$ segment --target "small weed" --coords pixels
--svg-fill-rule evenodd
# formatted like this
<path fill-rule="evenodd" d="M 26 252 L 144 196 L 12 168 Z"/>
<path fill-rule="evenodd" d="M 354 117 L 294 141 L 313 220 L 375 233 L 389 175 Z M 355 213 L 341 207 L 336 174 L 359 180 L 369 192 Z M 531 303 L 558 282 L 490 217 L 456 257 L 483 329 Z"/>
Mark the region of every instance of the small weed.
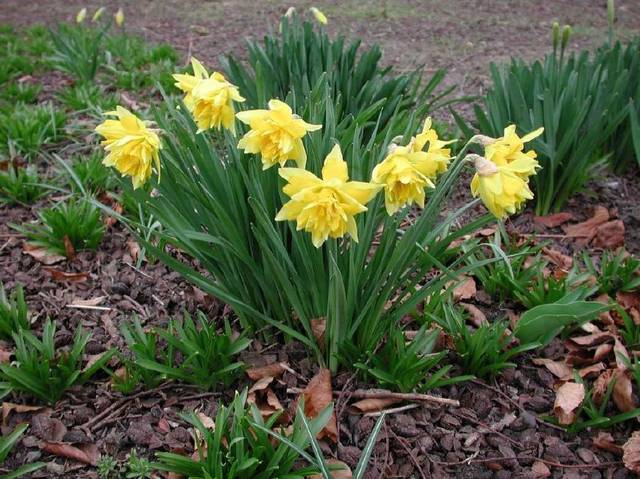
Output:
<path fill-rule="evenodd" d="M 31 165 L 24 168 L 11 167 L 5 172 L 0 172 L 0 203 L 13 204 L 17 203 L 25 205 L 33 203 L 47 194 L 48 190 L 39 177 L 35 165 Z"/>
<path fill-rule="evenodd" d="M 84 383 L 106 364 L 116 351 L 110 350 L 105 353 L 89 367 L 83 370 L 82 359 L 86 345 L 92 335 L 79 328 L 76 332 L 71 349 L 56 347 L 55 337 L 56 325 L 48 319 L 43 326 L 42 339 L 38 339 L 33 332 L 24 329 L 13 335 L 15 346 L 15 363 L 0 363 L 0 377 L 13 391 L 24 392 L 48 404 L 55 404 L 62 396 L 64 392 L 72 386 Z"/>
<path fill-rule="evenodd" d="M 92 81 L 95 77 L 100 66 L 104 62 L 103 43 L 107 27 L 99 29 L 88 28 L 81 25 L 60 25 L 55 31 L 51 30 L 50 34 L 54 50 L 51 60 L 55 68 L 65 72 L 82 81 Z"/>
<path fill-rule="evenodd" d="M 101 242 L 105 228 L 102 222 L 100 209 L 88 200 L 71 198 L 65 202 L 60 203 L 53 207 L 45 209 L 38 213 L 40 224 L 23 224 L 22 226 L 12 225 L 12 227 L 26 236 L 32 244 L 43 247 L 52 252 L 63 255 L 70 256 L 81 250 L 95 250 Z"/>
<path fill-rule="evenodd" d="M 13 431 L 6 436 L 0 437 L 0 464 L 3 464 L 8 455 L 24 433 L 28 429 L 28 424 L 22 423 L 16 427 Z M 3 479 L 15 479 L 29 473 L 35 472 L 45 466 L 45 464 L 41 462 L 34 462 L 22 466 L 8 473 L 3 475 Z"/>
<path fill-rule="evenodd" d="M 0 282 L 0 336 L 6 339 L 11 339 L 13 335 L 24 329 L 28 330 L 30 327 L 28 316 L 28 309 L 26 304 L 22 285 L 17 285 L 8 297 L 3 284 Z"/>
<path fill-rule="evenodd" d="M 90 157 L 78 156 L 73 159 L 71 166 L 74 176 L 68 179 L 70 187 L 74 190 L 96 196 L 112 189 L 115 185 L 115 179 L 111 170 L 102 164 L 104 156 L 99 152 L 94 152 Z"/>
<path fill-rule="evenodd" d="M 603 252 L 598 267 L 586 251 L 583 255 L 583 259 L 589 273 L 595 277 L 600 293 L 607 294 L 613 297 L 619 291 L 632 291 L 640 287 L 640 260 L 628 254 L 622 249 L 614 253 L 607 250 Z"/>
<path fill-rule="evenodd" d="M 0 93 L 0 99 L 5 102 L 11 104 L 20 102 L 23 103 L 34 103 L 36 100 L 42 88 L 39 84 L 23 82 L 10 82 L 9 84 L 5 85 Z"/>
<path fill-rule="evenodd" d="M 102 455 L 99 460 L 97 466 L 98 477 L 101 479 L 118 479 L 120 476 L 118 462 L 113 456 L 107 455 Z"/>
<path fill-rule="evenodd" d="M 137 453 L 135 449 L 130 452 L 128 463 L 127 472 L 125 477 L 128 479 L 150 479 L 152 476 L 153 468 L 151 462 L 145 458 L 141 457 L 138 457 Z"/>
<path fill-rule="evenodd" d="M 76 112 L 85 111 L 96 115 L 100 115 L 106 111 L 114 110 L 118 103 L 118 97 L 114 94 L 104 92 L 100 86 L 94 83 L 79 83 L 67 87 L 58 94 L 58 99 L 68 108 Z"/>
<path fill-rule="evenodd" d="M 19 102 L 11 109 L 0 112 L 0 152 L 4 151 L 12 157 L 21 155 L 28 159 L 35 157 L 40 154 L 43 146 L 61 140 L 63 126 L 66 120 L 66 115 L 62 112 L 55 109 L 50 103 L 36 106 L 28 106 Z"/>

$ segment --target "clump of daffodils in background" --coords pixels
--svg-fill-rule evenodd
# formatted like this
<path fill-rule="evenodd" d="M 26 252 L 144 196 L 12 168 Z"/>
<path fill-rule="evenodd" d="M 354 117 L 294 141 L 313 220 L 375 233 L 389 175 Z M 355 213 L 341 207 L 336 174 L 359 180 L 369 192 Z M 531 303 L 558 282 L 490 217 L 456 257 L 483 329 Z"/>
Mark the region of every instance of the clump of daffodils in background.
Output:
<path fill-rule="evenodd" d="M 242 102 L 246 100 L 240 95 L 236 86 L 227 81 L 221 73 L 215 71 L 210 75 L 201 63 L 197 59 L 192 58 L 193 75 L 185 74 L 174 74 L 173 76 L 176 81 L 176 86 L 185 93 L 184 101 L 185 105 L 193 115 L 200 132 L 213 128 L 219 129 L 223 127 L 235 134 L 235 111 L 234 102 Z"/>
<path fill-rule="evenodd" d="M 322 170 L 322 179 L 301 168 L 280 168 L 278 174 L 288 182 L 282 191 L 291 198 L 276 215 L 276 221 L 297 221 L 297 230 L 303 230 L 311 233 L 313 245 L 318 249 L 329 237 L 341 238 L 347 234 L 356 242 L 358 241 L 357 225 L 354 216 L 367 210 L 366 204 L 377 194 L 381 186 L 365 182 L 349 181 L 347 164 L 344 160 L 339 145 L 335 145 L 325 160 Z"/>
<path fill-rule="evenodd" d="M 138 188 L 148 181 L 152 174 L 153 165 L 160 175 L 160 163 L 159 152 L 161 145 L 158 134 L 148 127 L 148 122 L 144 122 L 125 108 L 118 106 L 116 110 L 105 114 L 118 117 L 115 119 L 108 119 L 96 127 L 95 131 L 105 138 L 102 142 L 107 155 L 103 161 L 104 165 L 113 167 L 123 175 L 131 177 L 134 189 Z"/>
<path fill-rule="evenodd" d="M 236 115 L 239 120 L 250 126 L 250 131 L 245 134 L 238 144 L 238 148 L 243 149 L 246 153 L 255 154 L 260 154 L 263 164 L 263 169 L 267 169 L 277 164 L 283 166 L 289 160 L 294 160 L 299 168 L 305 168 L 307 156 L 302 140 L 306 133 L 321 129 L 322 125 L 309 124 L 293 113 L 292 109 L 285 103 L 279 100 L 273 99 L 268 104 L 269 110 L 251 110 L 240 112 Z"/>
<path fill-rule="evenodd" d="M 407 146 L 390 145 L 388 156 L 379 164 L 375 167 L 372 173 L 372 182 L 384 186 L 385 196 L 385 204 L 388 214 L 392 215 L 405 206 L 416 203 L 423 209 L 425 200 L 425 188 L 435 188 L 434 181 L 438 175 L 446 171 L 450 158 L 450 149 L 444 147 L 453 141 L 439 141 L 436 131 L 432 128 L 431 120 L 429 117 L 425 122 L 421 133 L 412 138 Z M 428 144 L 428 148 L 424 152 L 424 147 Z"/>
<path fill-rule="evenodd" d="M 524 153 L 524 143 L 529 142 L 543 133 L 542 127 L 520 138 L 515 131 L 515 125 L 511 125 L 504 129 L 503 137 L 496 139 L 485 137 L 476 137 L 476 140 L 484 145 L 484 156 L 470 155 L 466 158 L 474 162 L 476 173 L 471 182 L 471 190 L 474 197 L 479 196 L 489 211 L 499 219 L 503 219 L 508 215 L 516 213 L 526 201 L 533 198 L 533 194 L 529 186 L 529 178 L 536 174 L 536 170 L 540 167 L 536 159 L 536 153 L 533 149 Z"/>

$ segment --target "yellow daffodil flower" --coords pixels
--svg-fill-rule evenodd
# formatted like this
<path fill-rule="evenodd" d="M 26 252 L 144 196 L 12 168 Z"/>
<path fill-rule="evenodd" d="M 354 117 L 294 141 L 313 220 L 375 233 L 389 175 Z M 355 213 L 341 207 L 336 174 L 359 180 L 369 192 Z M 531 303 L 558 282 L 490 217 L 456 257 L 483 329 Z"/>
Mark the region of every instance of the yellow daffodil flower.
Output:
<path fill-rule="evenodd" d="M 263 164 L 263 169 L 267 169 L 277 164 L 283 167 L 287 160 L 294 160 L 299 168 L 305 168 L 307 156 L 302 140 L 307 132 L 319 130 L 322 126 L 307 123 L 292 112 L 291 108 L 286 103 L 272 98 L 269 102 L 269 110 L 250 110 L 237 113 L 236 117 L 242 122 L 250 126 L 250 131 L 238 142 L 238 147 L 248 153 L 256 154 L 260 153 Z"/>
<path fill-rule="evenodd" d="M 289 183 L 282 190 L 290 199 L 277 214 L 276 221 L 295 220 L 297 224 L 297 230 L 303 230 L 311 233 L 313 245 L 318 249 L 329 237 L 340 238 L 348 233 L 354 241 L 358 241 L 357 227 L 354 216 L 367 210 L 366 205 L 376 194 L 382 186 L 364 182 L 349 181 L 347 163 L 343 160 L 341 148 L 337 144 L 326 158 L 323 167 L 321 180 L 312 173 L 300 168 L 279 168 L 279 175 Z"/>
<path fill-rule="evenodd" d="M 94 14 L 92 18 L 92 22 L 94 23 L 97 22 L 102 15 L 105 10 L 105 7 L 100 7 Z"/>
<path fill-rule="evenodd" d="M 486 159 L 500 166 L 511 164 L 517 161 L 519 169 L 516 173 L 524 179 L 534 175 L 539 166 L 536 160 L 537 155 L 535 151 L 531 150 L 524 152 L 524 144 L 534 139 L 542 134 L 544 129 L 540 128 L 520 138 L 517 134 L 515 125 L 510 125 L 504 129 L 503 137 L 493 140 L 489 140 L 485 146 L 484 150 Z"/>
<path fill-rule="evenodd" d="M 318 22 L 323 25 L 326 25 L 328 22 L 327 18 L 324 13 L 317 8 L 312 6 L 309 10 L 313 15 Z"/>
<path fill-rule="evenodd" d="M 121 27 L 124 23 L 125 17 L 122 8 L 119 8 L 115 15 L 114 16 L 117 26 Z"/>
<path fill-rule="evenodd" d="M 226 80 L 222 74 L 214 72 L 210 75 L 201 63 L 196 59 L 192 57 L 192 64 L 194 75 L 184 74 L 174 74 L 173 77 L 176 81 L 175 85 L 185 93 L 184 101 L 185 105 L 194 116 L 200 132 L 208 129 L 224 127 L 228 129 L 235 135 L 235 110 L 233 102 L 241 102 L 245 100 L 239 93 L 237 87 Z"/>
<path fill-rule="evenodd" d="M 83 23 L 86 18 L 87 14 L 87 8 L 83 8 L 77 13 L 76 18 L 76 23 L 81 24 L 79 23 Z"/>
<path fill-rule="evenodd" d="M 379 164 L 375 167 L 372 173 L 372 182 L 383 185 L 385 190 L 385 206 L 388 214 L 392 215 L 405 206 L 415 203 L 423 208 L 425 199 L 425 188 L 435 188 L 434 181 L 439 173 L 446 171 L 450 158 L 450 149 L 444 147 L 452 142 L 439 141 L 436 131 L 431 128 L 431 121 L 429 117 L 425 122 L 422 132 L 412 139 L 407 146 L 401 146 L 391 145 L 388 156 Z M 427 151 L 422 151 L 428 142 L 429 145 Z"/>
<path fill-rule="evenodd" d="M 115 167 L 124 176 L 131 176 L 134 189 L 138 188 L 149 179 L 152 173 L 152 165 L 155 165 L 158 175 L 160 174 L 160 166 L 159 151 L 161 147 L 160 140 L 157 133 L 147 127 L 147 123 L 143 121 L 123 107 L 118 106 L 116 111 L 108 112 L 107 115 L 115 116 L 119 119 L 107 119 L 94 130 L 104 137 L 102 144 L 108 154 L 103 161 L 103 165 Z"/>
<path fill-rule="evenodd" d="M 522 177 L 521 172 L 527 168 L 528 158 L 518 158 L 507 164 L 499 165 L 486 158 L 476 155 L 468 155 L 468 158 L 474 160 L 476 171 L 471 183 L 471 190 L 474 197 L 480 197 L 482 201 L 490 212 L 499 219 L 503 219 L 510 214 L 514 214 L 526 201 L 534 198 L 526 179 Z"/>

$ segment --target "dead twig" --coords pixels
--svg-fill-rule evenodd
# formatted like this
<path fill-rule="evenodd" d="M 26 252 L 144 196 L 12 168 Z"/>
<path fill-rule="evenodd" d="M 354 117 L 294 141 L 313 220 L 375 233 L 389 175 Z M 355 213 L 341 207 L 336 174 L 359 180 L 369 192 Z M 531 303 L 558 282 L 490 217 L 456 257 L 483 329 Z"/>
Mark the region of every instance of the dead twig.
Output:
<path fill-rule="evenodd" d="M 571 469 L 586 469 L 603 468 L 622 465 L 622 461 L 617 461 L 605 462 L 594 464 L 564 464 L 537 457 L 527 456 L 501 457 L 496 457 L 476 459 L 472 458 L 475 454 L 461 461 L 453 462 L 444 462 L 432 460 L 436 464 L 447 467 L 451 467 L 456 466 L 473 463 L 479 464 L 482 463 L 508 461 L 516 460 L 517 461 L 523 460 L 532 461 L 538 461 L 543 463 L 552 467 Z"/>
<path fill-rule="evenodd" d="M 429 402 L 457 407 L 461 406 L 458 400 L 417 393 L 401 393 L 379 389 L 364 390 L 360 389 L 354 391 L 338 392 L 334 391 L 332 395 L 339 397 L 343 395 L 347 395 L 354 399 L 395 399 L 403 401 L 422 402 Z M 293 394 L 300 394 L 304 390 L 299 388 L 289 388 L 286 393 Z"/>

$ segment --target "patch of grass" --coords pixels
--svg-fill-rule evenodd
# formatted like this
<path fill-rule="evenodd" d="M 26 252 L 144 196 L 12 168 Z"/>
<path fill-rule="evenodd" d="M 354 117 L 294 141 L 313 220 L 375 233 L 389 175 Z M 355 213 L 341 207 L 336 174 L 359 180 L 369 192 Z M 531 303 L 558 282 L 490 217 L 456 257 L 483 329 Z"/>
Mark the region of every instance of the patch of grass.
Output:
<path fill-rule="evenodd" d="M 115 178 L 112 171 L 102 164 L 104 156 L 101 151 L 95 151 L 89 157 L 79 156 L 74 157 L 70 167 L 75 176 L 68 176 L 68 183 L 71 188 L 77 191 L 87 193 L 96 196 L 104 192 L 111 190 L 115 185 Z"/>
<path fill-rule="evenodd" d="M 78 83 L 67 87 L 57 94 L 57 99 L 69 109 L 77 112 L 84 111 L 100 116 L 103 112 L 107 111 L 114 110 L 118 103 L 118 95 L 111 93 L 107 93 L 100 85 L 93 83 Z"/>
<path fill-rule="evenodd" d="M 44 325 L 41 340 L 30 331 L 24 329 L 13 335 L 15 346 L 15 362 L 0 364 L 0 377 L 14 392 L 23 392 L 32 396 L 47 404 L 55 404 L 70 387 L 84 383 L 103 367 L 115 352 L 113 349 L 105 353 L 89 367 L 83 370 L 82 357 L 91 335 L 78 327 L 71 349 L 56 347 L 55 340 L 56 327 L 54 323 L 47 319 Z"/>
<path fill-rule="evenodd" d="M 613 297 L 619 291 L 627 292 L 640 288 L 640 260 L 625 252 L 623 248 L 614 253 L 608 250 L 604 251 L 601 257 L 598 265 L 587 252 L 583 252 L 583 260 L 589 273 L 595 278 L 600 293 L 606 294 Z"/>
<path fill-rule="evenodd" d="M 430 315 L 429 319 L 433 323 L 438 325 L 451 339 L 464 371 L 480 378 L 484 378 L 495 375 L 504 369 L 516 366 L 511 359 L 524 352 L 539 347 L 540 343 L 526 343 L 518 345 L 513 344 L 515 339 L 507 332 L 507 323 L 503 319 L 492 322 L 486 322 L 475 328 L 467 324 L 467 314 L 450 305 L 444 305 L 443 310 L 443 315 Z"/>
<path fill-rule="evenodd" d="M 33 203 L 47 194 L 49 190 L 45 186 L 39 176 L 35 165 L 30 165 L 23 168 L 11 167 L 5 172 L 0 172 L 0 204 L 14 204 L 18 203 L 24 205 Z"/>
<path fill-rule="evenodd" d="M 104 41 L 106 28 L 92 28 L 81 25 L 70 25 L 60 24 L 57 29 L 49 32 L 54 51 L 51 60 L 54 67 L 82 81 L 91 81 L 95 78 L 99 68 L 104 62 Z"/>
<path fill-rule="evenodd" d="M 34 103 L 36 100 L 42 88 L 39 84 L 23 82 L 12 82 L 5 84 L 0 92 L 0 98 L 5 104 L 24 103 Z"/>
<path fill-rule="evenodd" d="M 28 309 L 25 300 L 23 286 L 19 285 L 15 287 L 9 296 L 7 294 L 2 283 L 0 281 L 0 336 L 6 339 L 11 339 L 13 335 L 24 329 L 26 330 L 30 329 L 30 325 L 28 317 Z"/>
<path fill-rule="evenodd" d="M 12 227 L 26 236 L 32 244 L 43 247 L 52 252 L 63 255 L 69 255 L 71 249 L 75 252 L 83 250 L 95 250 L 101 242 L 105 228 L 102 222 L 100 209 L 88 200 L 72 198 L 64 202 L 59 203 L 53 207 L 44 209 L 38 213 L 40 224 L 23 224 L 22 226 L 12 225 Z"/>
<path fill-rule="evenodd" d="M 8 455 L 30 425 L 23 423 L 16 427 L 13 431 L 6 436 L 0 437 L 0 464 L 4 463 Z M 44 462 L 34 462 L 22 466 L 10 472 L 3 474 L 2 479 L 15 479 L 36 471 L 45 466 Z"/>
<path fill-rule="evenodd" d="M 58 110 L 50 103 L 34 106 L 18 103 L 12 108 L 0 112 L 0 152 L 8 153 L 12 157 L 20 155 L 28 159 L 34 158 L 40 154 L 43 147 L 60 140 L 63 135 L 62 129 L 66 119 L 64 112 Z"/>

